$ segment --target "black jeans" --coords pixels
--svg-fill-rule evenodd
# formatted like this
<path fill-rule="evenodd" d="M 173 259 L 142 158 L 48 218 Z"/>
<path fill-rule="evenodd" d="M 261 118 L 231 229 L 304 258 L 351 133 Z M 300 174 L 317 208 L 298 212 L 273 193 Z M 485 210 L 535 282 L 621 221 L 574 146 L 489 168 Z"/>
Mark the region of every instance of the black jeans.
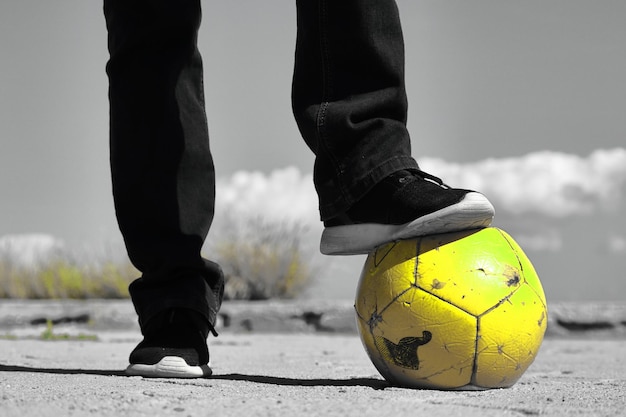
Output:
<path fill-rule="evenodd" d="M 172 307 L 185 307 L 197 310 L 214 324 L 223 294 L 223 276 L 218 265 L 202 258 L 200 252 L 213 218 L 215 194 L 215 175 L 210 149 L 204 102 L 201 58 L 197 48 L 197 36 L 201 18 L 200 0 L 104 0 L 110 58 L 106 68 L 109 79 L 111 168 L 117 218 L 131 260 L 143 276 L 131 284 L 130 291 L 141 325 L 159 311 Z M 321 219 L 326 220 L 346 210 L 384 177 L 397 170 L 418 168 L 411 154 L 406 124 L 407 103 L 404 85 L 404 44 L 395 0 L 298 0 L 296 53 L 292 100 L 294 114 L 302 136 L 315 155 L 314 181 L 318 194 Z"/>

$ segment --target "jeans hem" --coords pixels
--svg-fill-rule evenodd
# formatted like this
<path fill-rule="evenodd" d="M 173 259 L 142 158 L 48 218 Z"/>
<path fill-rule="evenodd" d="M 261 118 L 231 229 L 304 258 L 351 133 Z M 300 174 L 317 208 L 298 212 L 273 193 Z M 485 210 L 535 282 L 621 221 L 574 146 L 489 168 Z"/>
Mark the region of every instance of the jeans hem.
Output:
<path fill-rule="evenodd" d="M 410 156 L 396 156 L 388 159 L 369 171 L 366 175 L 359 177 L 342 187 L 338 186 L 339 189 L 346 190 L 332 202 L 324 204 L 320 203 L 320 212 L 321 220 L 325 221 L 345 212 L 365 195 L 369 191 L 382 180 L 391 174 L 398 171 L 403 170 L 419 169 L 417 162 Z"/>

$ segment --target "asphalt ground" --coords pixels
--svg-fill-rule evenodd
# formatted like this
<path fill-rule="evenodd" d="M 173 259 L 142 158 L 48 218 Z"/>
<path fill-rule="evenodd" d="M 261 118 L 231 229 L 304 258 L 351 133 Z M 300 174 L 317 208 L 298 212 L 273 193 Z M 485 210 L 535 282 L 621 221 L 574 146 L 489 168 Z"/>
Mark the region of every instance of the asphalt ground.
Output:
<path fill-rule="evenodd" d="M 69 304 L 41 303 L 37 308 L 22 306 L 22 313 L 7 318 L 7 309 L 15 311 L 16 304 L 0 303 L 0 391 L 0 416 L 158 416 L 165 415 L 188 416 L 393 416 L 416 415 L 439 416 L 626 416 L 626 339 L 621 331 L 622 319 L 616 317 L 612 331 L 608 331 L 606 317 L 591 322 L 569 316 L 569 321 L 561 319 L 567 332 L 550 330 L 535 361 L 512 388 L 481 391 L 455 391 L 421 390 L 392 387 L 381 378 L 369 360 L 356 333 L 344 328 L 345 305 L 326 304 L 324 309 L 311 312 L 309 306 L 257 304 L 253 306 L 225 306 L 229 319 L 223 318 L 220 337 L 209 338 L 214 376 L 206 379 L 183 380 L 128 377 L 123 374 L 129 353 L 140 338 L 135 324 L 129 324 L 126 304 L 109 303 L 109 322 L 92 311 L 88 322 L 80 322 L 79 315 L 51 318 L 60 311 L 76 313 Z M 39 319 L 46 316 L 57 323 L 51 327 Z M 275 323 L 297 321 L 301 326 L 294 324 L 282 328 Z M 265 328 L 252 318 L 264 314 Z M 604 314 L 611 308 L 597 309 L 596 316 Z M 577 316 L 589 318 L 588 311 Z M 234 326 L 240 320 L 247 324 Z"/>

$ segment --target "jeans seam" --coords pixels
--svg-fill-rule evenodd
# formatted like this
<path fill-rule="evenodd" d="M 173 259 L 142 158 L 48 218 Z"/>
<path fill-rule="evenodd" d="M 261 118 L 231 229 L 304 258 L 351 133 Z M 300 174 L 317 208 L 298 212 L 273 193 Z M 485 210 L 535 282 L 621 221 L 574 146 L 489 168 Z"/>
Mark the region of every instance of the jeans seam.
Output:
<path fill-rule="evenodd" d="M 329 34 L 328 27 L 328 4 L 327 0 L 320 0 L 319 3 L 319 41 L 321 62 L 322 80 L 322 94 L 321 101 L 317 116 L 317 127 L 318 143 L 331 162 L 337 181 L 335 183 L 340 194 L 345 198 L 348 194 L 341 180 L 344 170 L 339 162 L 332 153 L 328 151 L 326 144 L 328 138 L 326 130 L 326 119 L 333 95 L 333 81 L 331 68 L 332 62 L 328 38 Z"/>

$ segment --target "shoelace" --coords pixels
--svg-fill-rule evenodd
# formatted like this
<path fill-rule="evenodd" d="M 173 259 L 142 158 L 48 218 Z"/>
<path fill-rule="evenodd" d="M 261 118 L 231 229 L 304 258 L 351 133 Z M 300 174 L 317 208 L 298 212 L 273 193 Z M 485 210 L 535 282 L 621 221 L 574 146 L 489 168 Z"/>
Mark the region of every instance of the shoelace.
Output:
<path fill-rule="evenodd" d="M 444 183 L 440 178 L 418 169 L 408 171 L 412 175 L 405 176 L 399 179 L 399 183 L 405 183 L 416 176 L 426 181 L 429 181 L 433 183 L 442 187 L 443 188 L 450 189 L 451 187 Z"/>

